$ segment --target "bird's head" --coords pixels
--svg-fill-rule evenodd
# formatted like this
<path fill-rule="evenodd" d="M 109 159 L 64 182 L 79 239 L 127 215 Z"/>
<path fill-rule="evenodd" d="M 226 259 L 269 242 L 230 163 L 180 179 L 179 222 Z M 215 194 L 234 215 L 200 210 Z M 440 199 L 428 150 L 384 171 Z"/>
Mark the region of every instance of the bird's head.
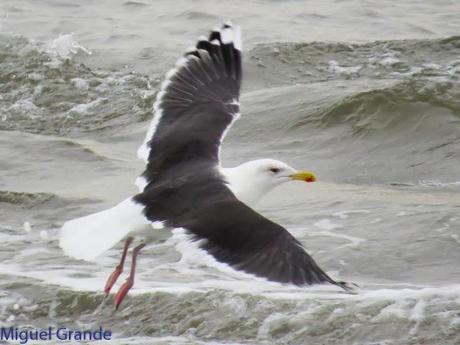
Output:
<path fill-rule="evenodd" d="M 283 162 L 272 159 L 260 159 L 244 163 L 237 167 L 232 169 L 229 169 L 231 173 L 231 179 L 238 185 L 254 186 L 269 190 L 285 182 L 296 180 L 307 182 L 316 182 L 316 176 L 312 172 L 305 170 L 299 170 L 295 169 Z"/>
<path fill-rule="evenodd" d="M 262 159 L 260 160 L 254 161 L 254 168 L 257 172 L 261 179 L 273 185 L 277 185 L 288 181 L 297 180 L 307 182 L 316 182 L 316 177 L 314 173 L 310 171 L 304 170 L 299 170 L 295 169 L 283 162 L 277 160 L 271 159 Z"/>
<path fill-rule="evenodd" d="M 304 170 L 299 170 L 295 169 L 283 162 L 272 159 L 260 159 L 247 162 L 233 168 L 222 169 L 222 173 L 230 188 L 239 200 L 244 202 L 249 205 L 253 205 L 259 201 L 262 196 L 272 189 L 279 185 L 289 181 L 298 180 L 306 182 L 312 182 L 316 181 L 316 177 L 312 172 Z"/>

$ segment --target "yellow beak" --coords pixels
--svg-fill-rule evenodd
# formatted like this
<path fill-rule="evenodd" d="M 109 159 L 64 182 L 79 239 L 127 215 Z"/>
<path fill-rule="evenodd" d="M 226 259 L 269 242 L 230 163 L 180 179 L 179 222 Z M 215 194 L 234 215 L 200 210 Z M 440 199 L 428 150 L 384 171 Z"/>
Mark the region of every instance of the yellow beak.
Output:
<path fill-rule="evenodd" d="M 315 174 L 309 171 L 303 170 L 301 170 L 289 176 L 291 179 L 295 180 L 299 180 L 307 182 L 314 182 L 316 181 L 316 177 Z"/>

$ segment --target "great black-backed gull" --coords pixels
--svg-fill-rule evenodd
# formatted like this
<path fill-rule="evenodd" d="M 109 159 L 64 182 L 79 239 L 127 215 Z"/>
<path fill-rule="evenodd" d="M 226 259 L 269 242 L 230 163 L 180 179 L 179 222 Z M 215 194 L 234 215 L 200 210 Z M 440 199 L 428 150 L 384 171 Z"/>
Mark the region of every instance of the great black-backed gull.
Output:
<path fill-rule="evenodd" d="M 318 283 L 330 283 L 346 288 L 345 283 L 334 281 L 319 267 L 302 246 L 286 229 L 264 217 L 251 208 L 261 197 L 276 186 L 291 180 L 315 181 L 315 175 L 308 171 L 299 171 L 282 162 L 271 159 L 254 160 L 233 168 L 222 168 L 219 161 L 220 146 L 226 132 L 239 116 L 239 95 L 242 77 L 241 62 L 241 36 L 239 28 L 226 23 L 222 28 L 212 31 L 209 37 L 200 38 L 195 48 L 188 51 L 167 74 L 156 99 L 153 119 L 144 142 L 138 151 L 138 156 L 146 161 L 147 168 L 136 182 L 141 192 L 110 209 L 66 222 L 60 231 L 60 245 L 66 254 L 79 259 L 91 260 L 126 238 L 121 261 L 107 281 L 104 293 L 108 294 L 121 272 L 133 234 L 145 231 L 146 227 L 153 231 L 166 228 L 181 228 L 193 236 L 202 249 L 219 261 L 239 270 L 273 281 L 298 285 L 308 285 Z M 115 306 L 119 305 L 133 284 L 137 253 L 146 244 L 142 243 L 133 250 L 131 274 L 115 296 Z"/>

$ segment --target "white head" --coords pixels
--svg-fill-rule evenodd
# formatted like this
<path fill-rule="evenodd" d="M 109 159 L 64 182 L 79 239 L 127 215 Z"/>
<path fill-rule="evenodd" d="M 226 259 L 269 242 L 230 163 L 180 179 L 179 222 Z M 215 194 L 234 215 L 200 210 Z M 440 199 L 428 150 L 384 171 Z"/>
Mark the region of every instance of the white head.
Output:
<path fill-rule="evenodd" d="M 231 190 L 239 200 L 251 206 L 258 202 L 262 196 L 275 187 L 285 182 L 295 180 L 299 180 L 307 182 L 313 182 L 317 179 L 312 172 L 303 170 L 297 170 L 282 162 L 272 159 L 261 159 L 257 160 L 251 161 L 242 164 L 234 168 L 223 168 L 222 173 L 226 179 Z"/>

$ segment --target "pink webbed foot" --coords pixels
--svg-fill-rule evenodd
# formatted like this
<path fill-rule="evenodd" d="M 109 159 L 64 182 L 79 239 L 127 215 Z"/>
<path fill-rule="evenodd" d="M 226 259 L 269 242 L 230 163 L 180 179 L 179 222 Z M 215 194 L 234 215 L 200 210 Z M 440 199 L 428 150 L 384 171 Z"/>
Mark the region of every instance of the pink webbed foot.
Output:
<path fill-rule="evenodd" d="M 116 311 L 117 310 L 127 294 L 134 284 L 134 280 L 136 267 L 137 256 L 139 252 L 145 245 L 144 243 L 143 243 L 134 248 L 133 252 L 132 257 L 131 271 L 129 276 L 125 282 L 122 285 L 116 295 L 114 301 Z"/>
<path fill-rule="evenodd" d="M 105 296 L 108 296 L 110 292 L 111 289 L 115 283 L 122 272 L 122 267 L 119 265 L 118 264 L 113 272 L 112 272 L 107 280 L 106 284 L 104 288 L 104 292 Z"/>
<path fill-rule="evenodd" d="M 128 249 L 133 239 L 132 237 L 128 237 L 125 242 L 122 256 L 119 265 L 117 265 L 115 269 L 111 274 L 107 280 L 104 290 L 105 295 L 106 297 L 110 293 L 111 289 L 117 280 L 120 275 L 123 271 L 124 264 L 127 252 Z"/>
<path fill-rule="evenodd" d="M 118 310 L 119 305 L 120 305 L 130 289 L 131 289 L 134 283 L 131 279 L 128 278 L 122 285 L 118 291 L 114 299 L 115 309 Z"/>

